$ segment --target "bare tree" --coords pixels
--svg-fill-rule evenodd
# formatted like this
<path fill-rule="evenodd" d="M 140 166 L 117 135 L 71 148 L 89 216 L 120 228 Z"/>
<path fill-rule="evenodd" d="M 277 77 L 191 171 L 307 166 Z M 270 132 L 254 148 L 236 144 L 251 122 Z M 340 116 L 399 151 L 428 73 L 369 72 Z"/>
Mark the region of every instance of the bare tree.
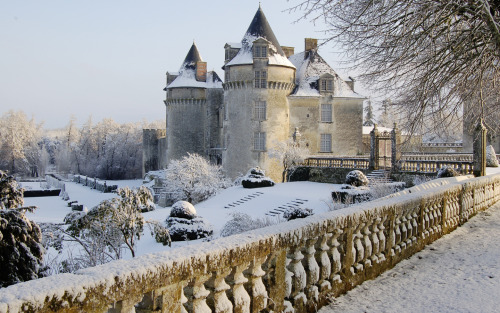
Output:
<path fill-rule="evenodd" d="M 499 90 L 498 84 L 500 69 L 500 0 L 380 0 L 307 0 L 301 2 L 289 10 L 303 10 L 303 19 L 322 20 L 327 24 L 327 38 L 324 42 L 335 42 L 342 46 L 348 58 L 363 72 L 361 78 L 374 84 L 375 88 L 381 90 L 405 111 L 409 131 L 416 131 L 428 117 L 439 116 L 440 125 L 445 125 L 462 112 L 464 102 L 471 104 L 465 108 L 479 112 L 480 118 L 485 116 L 483 92 L 492 88 Z"/>

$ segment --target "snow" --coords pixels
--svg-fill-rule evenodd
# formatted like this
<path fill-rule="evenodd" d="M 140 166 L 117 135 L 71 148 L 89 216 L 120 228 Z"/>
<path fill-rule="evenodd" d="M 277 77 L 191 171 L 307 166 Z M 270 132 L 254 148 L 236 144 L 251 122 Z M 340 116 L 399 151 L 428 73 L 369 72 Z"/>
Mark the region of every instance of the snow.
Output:
<path fill-rule="evenodd" d="M 228 62 L 225 66 L 240 65 L 253 64 L 253 54 L 252 52 L 253 42 L 261 38 L 267 41 L 269 45 L 268 62 L 269 65 L 279 65 L 294 68 L 296 67 L 283 55 L 279 54 L 277 48 L 263 37 L 259 37 L 246 33 L 243 38 L 241 43 L 241 47 L 236 56 Z M 231 46 L 236 48 L 236 46 L 231 45 Z"/>
<path fill-rule="evenodd" d="M 488 210 L 480 213 L 453 232 L 438 240 L 410 258 L 401 262 L 392 269 L 384 273 L 374 280 L 368 281 L 350 291 L 345 295 L 336 298 L 330 306 L 321 309 L 319 313 L 340 312 L 407 312 L 410 307 L 412 312 L 497 312 L 500 304 L 500 246 L 497 239 L 500 235 L 500 202 Z"/>
<path fill-rule="evenodd" d="M 298 87 L 291 96 L 295 96 L 299 97 L 306 96 L 320 96 L 319 90 L 311 86 L 312 83 L 316 83 L 321 76 L 328 73 L 334 77 L 334 88 L 333 93 L 335 97 L 352 98 L 364 98 L 362 96 L 352 90 L 345 81 L 341 79 L 338 75 L 316 51 L 310 51 L 306 57 L 306 51 L 290 56 L 289 60 L 297 69 L 295 82 Z M 311 60 L 310 53 L 314 53 Z"/>
<path fill-rule="evenodd" d="M 172 83 L 167 86 L 167 89 L 179 87 L 187 87 L 210 88 L 222 88 L 222 83 L 220 80 L 214 79 L 213 72 L 207 72 L 206 82 L 196 80 L 196 75 L 194 69 L 184 68 L 180 70 L 180 74 L 176 77 Z"/>

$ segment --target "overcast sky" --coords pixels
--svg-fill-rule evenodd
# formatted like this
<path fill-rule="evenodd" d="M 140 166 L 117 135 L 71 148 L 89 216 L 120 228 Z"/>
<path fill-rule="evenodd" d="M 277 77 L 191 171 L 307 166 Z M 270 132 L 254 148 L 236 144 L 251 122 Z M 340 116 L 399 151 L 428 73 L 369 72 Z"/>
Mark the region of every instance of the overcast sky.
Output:
<path fill-rule="evenodd" d="M 65 127 L 73 114 L 81 124 L 91 115 L 95 122 L 108 117 L 120 123 L 164 119 L 165 107 L 163 103 L 166 71 L 178 71 L 194 39 L 204 61 L 208 62 L 208 69 L 217 71 L 221 78 L 225 42 L 240 42 L 259 6 L 259 1 L 214 0 L 210 1 L 124 0 L 46 0 L 23 0 L 16 1 L 0 0 L 0 111 L 2 115 L 9 110 L 22 110 L 38 122 L 44 122 L 45 128 Z M 282 12 L 300 1 L 272 0 L 260 0 L 263 10 L 280 44 L 284 46 L 294 46 L 296 52 L 304 51 L 304 37 L 323 38 L 324 25 L 315 25 L 309 21 L 294 22 L 300 17 L 300 12 L 292 13 Z M 339 56 L 332 44 L 320 48 L 320 53 L 344 78 L 348 75 L 337 62 Z"/>

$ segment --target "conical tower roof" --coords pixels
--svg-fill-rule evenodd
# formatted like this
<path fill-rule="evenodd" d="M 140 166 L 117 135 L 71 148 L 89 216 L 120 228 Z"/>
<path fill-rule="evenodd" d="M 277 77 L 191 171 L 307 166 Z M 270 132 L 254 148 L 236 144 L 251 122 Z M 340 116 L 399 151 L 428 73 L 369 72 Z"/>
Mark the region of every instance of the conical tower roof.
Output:
<path fill-rule="evenodd" d="M 179 71 L 180 72 L 181 72 L 186 69 L 195 69 L 196 67 L 196 62 L 198 62 L 203 61 L 195 43 L 193 41 L 193 43 L 190 49 L 187 54 L 185 59 Z"/>
<path fill-rule="evenodd" d="M 227 63 L 224 67 L 233 65 L 252 64 L 253 62 L 252 47 L 255 40 L 262 38 L 270 43 L 270 52 L 268 56 L 268 64 L 273 65 L 278 65 L 295 68 L 293 64 L 289 61 L 281 47 L 268 22 L 260 5 L 241 42 L 241 47 L 236 56 Z"/>
<path fill-rule="evenodd" d="M 260 5 L 251 23 L 244 36 L 243 41 L 248 38 L 256 38 L 261 37 L 272 43 L 276 49 L 279 54 L 285 56 L 285 55 L 265 16 L 263 11 Z"/>

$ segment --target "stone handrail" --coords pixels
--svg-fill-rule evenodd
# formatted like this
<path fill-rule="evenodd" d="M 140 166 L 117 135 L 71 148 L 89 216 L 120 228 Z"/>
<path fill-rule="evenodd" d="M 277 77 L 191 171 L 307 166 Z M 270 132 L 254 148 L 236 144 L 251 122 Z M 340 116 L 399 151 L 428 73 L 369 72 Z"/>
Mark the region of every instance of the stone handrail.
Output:
<path fill-rule="evenodd" d="M 454 169 L 458 172 L 464 174 L 473 174 L 473 161 L 460 161 L 432 160 L 408 160 L 400 162 L 400 172 L 413 173 L 435 173 L 439 171 L 439 169 L 445 166 L 450 167 Z"/>
<path fill-rule="evenodd" d="M 79 183 L 89 187 L 92 189 L 95 189 L 104 193 L 108 193 L 116 191 L 118 187 L 117 185 L 107 185 L 106 181 L 102 181 L 97 179 L 98 178 L 92 178 L 82 175 L 74 175 L 73 178 L 73 182 Z"/>
<path fill-rule="evenodd" d="M 303 162 L 303 166 L 316 167 L 343 168 L 360 169 L 368 169 L 369 165 L 369 158 L 344 157 L 327 157 L 323 158 L 319 157 L 310 157 Z"/>
<path fill-rule="evenodd" d="M 475 178 L 452 178 L 435 180 L 374 201 L 273 226 L 182 248 L 146 255 L 130 260 L 121 260 L 79 271 L 75 274 L 62 274 L 18 284 L 0 290 L 0 312 L 195 312 L 311 312 L 325 304 L 328 298 L 335 297 L 372 278 L 422 249 L 426 245 L 455 229 L 479 211 L 484 210 L 500 200 L 500 175 Z"/>
<path fill-rule="evenodd" d="M 420 161 L 466 161 L 473 162 L 473 154 L 458 153 L 428 154 L 405 153 L 401 155 L 401 160 Z"/>

